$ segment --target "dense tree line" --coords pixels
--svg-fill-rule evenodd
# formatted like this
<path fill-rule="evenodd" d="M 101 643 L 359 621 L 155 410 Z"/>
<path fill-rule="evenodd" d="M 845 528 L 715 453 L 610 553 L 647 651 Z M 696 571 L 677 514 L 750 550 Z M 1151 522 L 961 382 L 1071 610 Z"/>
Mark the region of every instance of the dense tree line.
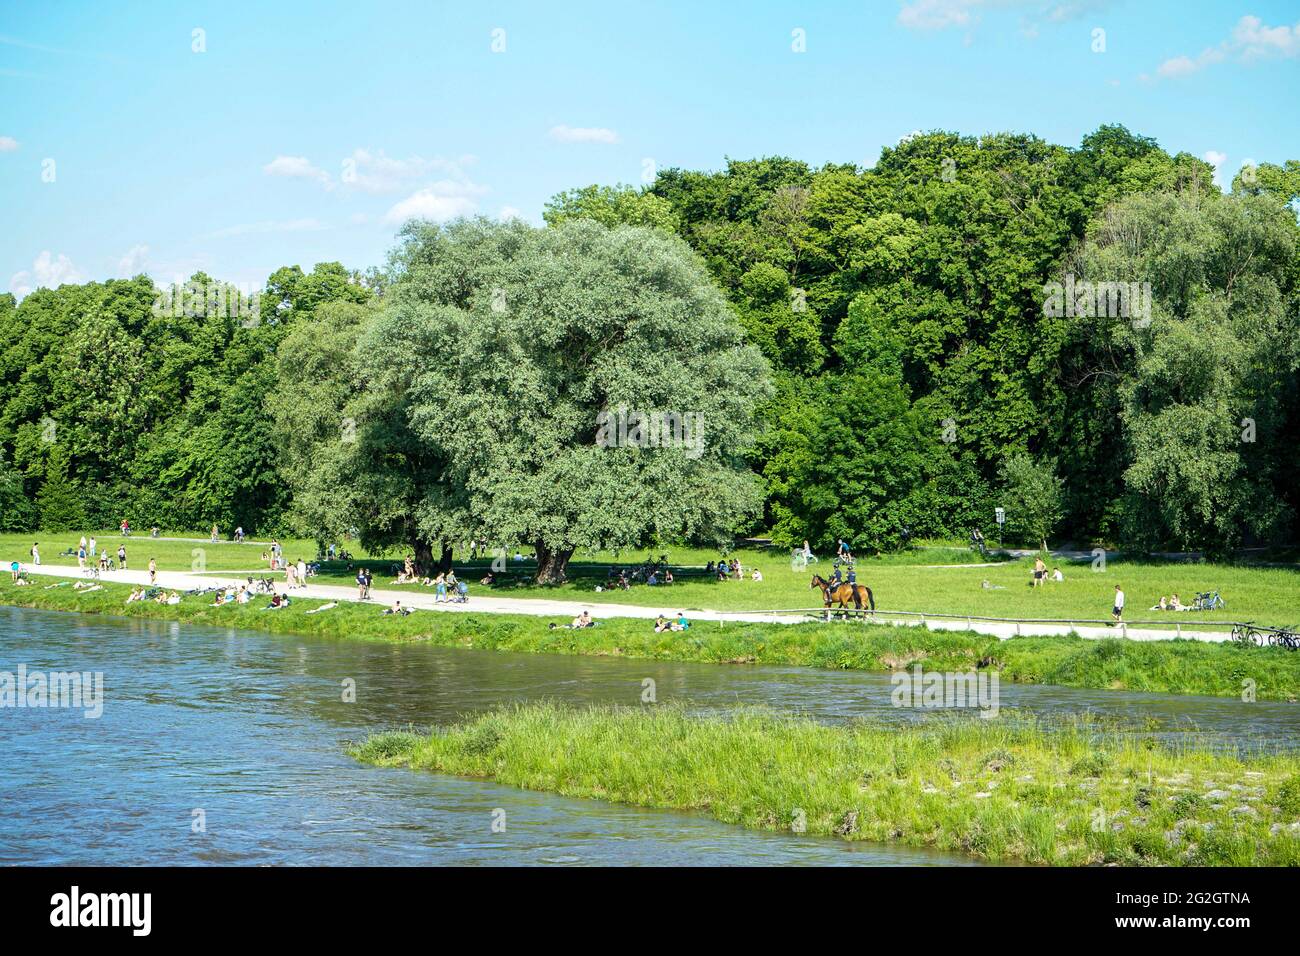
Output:
<path fill-rule="evenodd" d="M 729 162 L 722 172 L 665 171 L 646 189 L 575 190 L 556 197 L 546 211 L 548 223 L 583 217 L 668 223 L 698 251 L 775 369 L 776 391 L 763 416 L 768 428 L 752 461 L 766 483 L 766 526 L 784 543 L 847 537 L 877 548 L 897 543 L 903 532 L 949 536 L 991 521 L 993 508 L 1040 488 L 1059 497 L 1050 530 L 1077 540 L 1217 550 L 1292 534 L 1300 492 L 1294 465 L 1300 406 L 1297 400 L 1297 204 L 1300 164 L 1244 169 L 1227 196 L 1212 184 L 1213 168 L 1188 154 L 1172 155 L 1122 127 L 1102 127 L 1072 150 L 1026 135 L 917 135 L 884 152 L 872 170 L 834 164 L 817 169 L 783 157 Z M 1008 508 L 1009 529 L 1030 539 L 1043 533 L 1028 509 Z M 1137 302 L 1108 302 L 1099 292 L 1115 282 L 1138 290 Z M 1052 282 L 1078 296 L 1067 310 L 1049 301 Z"/>
<path fill-rule="evenodd" d="M 1300 434 L 1300 163 L 1245 168 L 1225 195 L 1206 163 L 1118 127 L 1102 127 L 1071 149 L 1025 135 L 918 134 L 884 151 L 874 167 L 809 165 L 783 157 L 729 162 L 722 171 L 663 170 L 647 188 L 591 185 L 557 195 L 546 208 L 547 229 L 476 222 L 408 225 L 386 268 L 360 277 L 335 264 L 277 270 L 263 290 L 256 322 L 221 297 L 222 283 L 196 275 L 198 308 L 178 307 L 143 277 L 0 297 L 0 528 L 147 525 L 338 535 L 355 527 L 370 544 L 403 544 L 432 562 L 450 542 L 478 536 L 524 541 L 560 558 L 578 547 L 767 532 L 781 542 L 852 540 L 860 547 L 893 548 L 905 536 L 963 534 L 1004 505 L 1012 535 L 1223 551 L 1243 543 L 1294 538 L 1300 489 L 1295 450 Z M 594 455 L 597 413 L 631 405 L 702 415 L 712 444 L 700 459 L 634 452 Z"/>

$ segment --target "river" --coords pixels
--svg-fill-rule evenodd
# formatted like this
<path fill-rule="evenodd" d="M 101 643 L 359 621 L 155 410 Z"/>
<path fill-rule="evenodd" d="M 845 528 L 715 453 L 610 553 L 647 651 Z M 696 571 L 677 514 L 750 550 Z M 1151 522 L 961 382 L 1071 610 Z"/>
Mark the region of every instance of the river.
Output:
<path fill-rule="evenodd" d="M 0 708 L 0 864 L 83 865 L 690 865 L 694 864 L 951 865 L 972 863 L 965 857 L 908 848 L 743 830 L 698 815 L 643 810 L 419 772 L 363 766 L 346 757 L 342 747 L 376 729 L 445 722 L 508 702 L 542 699 L 639 704 L 646 677 L 654 681 L 658 701 L 681 700 L 701 709 L 765 704 L 831 721 L 867 716 L 915 720 L 915 712 L 892 708 L 888 675 L 491 652 L 295 636 L 0 607 L 0 671 L 104 673 L 103 715 L 91 720 L 75 709 Z M 1001 687 L 1001 706 L 1032 712 L 1095 712 L 1145 723 L 1141 732 L 1173 738 L 1195 729 L 1245 747 L 1300 743 L 1300 706 L 1006 684 Z M 344 681 L 355 682 L 355 702 L 344 702 Z"/>

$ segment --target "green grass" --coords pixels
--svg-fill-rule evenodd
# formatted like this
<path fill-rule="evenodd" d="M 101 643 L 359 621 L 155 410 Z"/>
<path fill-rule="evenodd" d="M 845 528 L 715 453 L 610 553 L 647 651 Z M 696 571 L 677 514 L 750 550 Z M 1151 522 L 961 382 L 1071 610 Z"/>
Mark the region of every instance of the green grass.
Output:
<path fill-rule="evenodd" d="M 1091 562 L 1049 561 L 1049 567 L 1060 566 L 1067 580 L 1035 589 L 1028 587 L 1032 560 L 999 561 L 988 567 L 960 567 L 980 557 L 967 549 L 941 547 L 859 559 L 857 566 L 859 581 L 870 586 L 881 609 L 989 617 L 1107 620 L 1117 582 L 1128 595 L 1127 619 L 1190 623 L 1248 621 L 1266 625 L 1300 625 L 1300 568 L 1109 559 L 1104 572 L 1093 572 Z M 741 549 L 736 553 L 747 569 L 760 568 L 765 579 L 721 582 L 690 574 L 719 554 L 701 549 L 665 548 L 675 569 L 685 572 L 671 588 L 641 586 L 597 593 L 594 585 L 604 582 L 611 564 L 638 565 L 649 552 L 579 554 L 571 565 L 570 583 L 540 588 L 528 579 L 535 568 L 531 562 L 506 562 L 511 583 L 488 590 L 478 585 L 490 561 L 456 561 L 457 574 L 471 583 L 472 593 L 525 598 L 572 599 L 592 603 L 616 603 L 676 610 L 760 610 L 806 608 L 820 605 L 820 594 L 810 588 L 811 571 L 792 572 L 788 554 L 781 549 Z M 136 537 L 127 541 L 131 568 L 144 568 L 152 555 L 162 570 L 193 570 L 198 548 L 208 573 L 264 571 L 260 546 L 157 541 Z M 0 535 L 0 560 L 27 562 L 32 540 L 41 540 L 43 563 L 76 566 L 75 558 L 57 557 L 62 548 L 76 545 L 78 533 L 48 535 Z M 1212 612 L 1149 612 L 1160 596 L 1176 593 L 1188 603 L 1197 591 L 1219 589 L 1228 608 Z M 376 587 L 428 591 L 416 585 L 395 586 L 387 571 L 402 556 L 400 549 L 379 557 L 348 544 L 360 563 L 375 569 Z M 285 540 L 285 557 L 313 559 L 316 543 L 302 540 Z M 341 568 L 314 578 L 314 583 L 354 585 L 354 572 Z M 107 532 L 98 537 L 115 551 L 120 538 Z M 825 558 L 812 568 L 828 574 L 832 563 Z"/>
<path fill-rule="evenodd" d="M 113 583 L 87 595 L 38 576 L 30 586 L 15 586 L 5 577 L 0 583 L 0 603 L 57 610 L 91 612 L 343 639 L 422 643 L 524 653 L 551 653 L 710 663 L 789 665 L 831 669 L 893 672 L 920 661 L 927 669 L 963 670 L 978 666 L 997 668 L 1001 680 L 1089 688 L 1240 697 L 1244 680 L 1254 681 L 1257 699 L 1294 701 L 1300 698 L 1300 653 L 1274 647 L 1243 647 L 1184 640 L 1137 642 L 1118 638 L 1100 641 L 1071 637 L 1024 637 L 1004 641 L 973 633 L 858 624 L 798 625 L 698 621 L 685 633 L 655 633 L 650 621 L 611 618 L 588 630 L 550 629 L 546 618 L 518 615 L 418 611 L 407 617 L 384 616 L 379 606 L 344 602 L 326 613 L 306 614 L 321 601 L 297 598 L 287 610 L 262 611 L 266 596 L 247 606 L 210 607 L 211 597 L 186 597 L 178 606 L 124 602 L 132 587 Z"/>
<path fill-rule="evenodd" d="M 966 852 L 983 858 L 1060 865 L 1300 865 L 1300 757 L 1265 755 L 1243 758 L 1188 746 L 1168 750 L 1076 721 L 1045 727 L 1033 721 L 947 719 L 901 729 L 864 724 L 829 726 L 761 711 L 739 711 L 723 717 L 693 717 L 675 706 L 576 709 L 547 703 L 507 708 L 433 733 L 391 732 L 378 734 L 348 751 L 361 761 L 488 779 L 526 789 L 662 809 L 703 812 L 721 821 L 769 831 L 795 831 Z"/>
<path fill-rule="evenodd" d="M 261 560 L 262 546 L 250 543 L 238 544 L 228 541 L 211 544 L 201 532 L 162 532 L 167 537 L 205 538 L 203 541 L 173 541 L 149 538 L 147 532 L 123 539 L 117 531 L 103 531 L 95 534 L 100 550 L 107 548 L 115 560 L 119 545 L 125 545 L 130 569 L 146 570 L 150 557 L 156 559 L 159 570 L 188 572 L 202 570 L 212 573 L 239 571 L 247 573 L 266 569 L 269 565 Z M 60 556 L 60 552 L 71 548 L 75 553 L 81 532 L 35 532 L 26 534 L 0 534 L 0 559 L 5 565 L 16 559 L 26 565 L 31 564 L 30 549 L 38 541 L 43 565 L 77 566 L 76 556 Z M 281 539 L 286 558 L 312 560 L 316 553 L 316 542 L 302 539 Z"/>

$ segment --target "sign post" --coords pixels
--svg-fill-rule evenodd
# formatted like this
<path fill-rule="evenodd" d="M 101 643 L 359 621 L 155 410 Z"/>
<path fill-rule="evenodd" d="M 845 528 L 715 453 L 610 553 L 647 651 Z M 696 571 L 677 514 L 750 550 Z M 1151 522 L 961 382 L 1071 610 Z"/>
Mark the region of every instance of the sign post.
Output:
<path fill-rule="evenodd" d="M 999 548 L 1002 549 L 1003 539 L 1003 526 L 1005 522 L 1005 511 L 1003 507 L 995 507 L 995 519 L 999 529 Z"/>

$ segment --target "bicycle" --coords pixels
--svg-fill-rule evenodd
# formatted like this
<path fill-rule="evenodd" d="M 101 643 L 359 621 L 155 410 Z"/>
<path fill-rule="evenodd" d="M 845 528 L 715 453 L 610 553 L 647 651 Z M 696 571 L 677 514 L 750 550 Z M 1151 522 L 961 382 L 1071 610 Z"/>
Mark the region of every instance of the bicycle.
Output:
<path fill-rule="evenodd" d="M 1231 640 L 1238 645 L 1262 646 L 1264 642 L 1264 633 L 1249 623 L 1235 625 L 1231 632 Z"/>
<path fill-rule="evenodd" d="M 1221 597 L 1218 590 L 1206 592 L 1198 592 L 1192 605 L 1192 610 L 1199 611 L 1208 611 L 1226 608 L 1226 603 Z"/>
<path fill-rule="evenodd" d="M 1300 636 L 1291 628 L 1283 627 L 1275 630 L 1271 636 L 1271 643 L 1277 646 L 1281 646 L 1291 650 L 1300 650 Z"/>

